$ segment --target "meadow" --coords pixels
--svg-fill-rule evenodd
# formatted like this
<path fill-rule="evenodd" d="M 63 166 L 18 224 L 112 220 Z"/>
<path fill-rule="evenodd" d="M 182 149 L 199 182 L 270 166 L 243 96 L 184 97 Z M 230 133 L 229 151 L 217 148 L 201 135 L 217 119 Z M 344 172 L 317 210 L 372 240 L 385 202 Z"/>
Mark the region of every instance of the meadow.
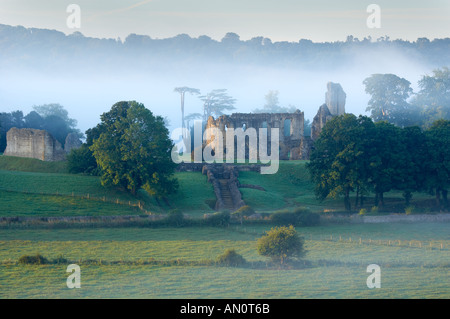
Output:
<path fill-rule="evenodd" d="M 298 228 L 298 232 L 304 237 L 307 253 L 304 259 L 304 266 L 281 268 L 273 265 L 256 253 L 256 241 L 268 226 L 215 228 L 208 227 L 151 229 L 142 228 L 112 229 L 24 230 L 0 230 L 0 298 L 250 298 L 450 298 L 450 239 L 447 224 L 424 224 L 368 225 L 341 225 Z M 21 255 L 39 253 L 48 258 L 63 257 L 80 265 L 82 270 L 82 289 L 69 290 L 65 285 L 67 265 L 18 265 L 17 260 Z M 213 260 L 227 248 L 233 248 L 249 262 L 247 266 L 235 268 L 207 265 L 206 261 Z M 433 241 L 443 243 L 443 249 L 438 248 L 378 245 L 375 241 L 389 239 Z M 382 288 L 369 290 L 366 285 L 367 276 L 366 267 L 373 262 L 381 266 Z M 356 241 L 328 241 L 330 235 L 337 237 L 361 236 L 373 239 L 373 244 L 360 244 Z M 187 262 L 199 262 L 190 266 Z"/>
<path fill-rule="evenodd" d="M 256 242 L 271 225 L 244 222 L 243 226 L 234 224 L 227 227 L 139 227 L 103 228 L 90 225 L 63 229 L 43 227 L 5 227 L 0 230 L 0 298 L 342 298 L 450 298 L 450 235 L 448 223 L 368 224 L 325 224 L 313 227 L 296 227 L 303 239 L 307 253 L 303 260 L 283 268 L 272 264 L 265 258 L 257 254 Z M 136 198 L 125 192 L 101 186 L 99 177 L 67 174 L 62 163 L 48 163 L 27 159 L 17 160 L 0 155 L 0 217 L 22 216 L 29 217 L 136 215 L 146 212 L 164 214 L 176 208 L 196 219 L 211 211 L 215 196 L 212 187 L 201 173 L 176 173 L 180 186 L 179 192 L 162 201 L 141 192 Z M 338 200 L 316 201 L 303 161 L 281 162 L 279 173 L 272 175 L 262 175 L 252 172 L 241 172 L 239 179 L 242 184 L 252 184 L 264 187 L 266 191 L 241 188 L 243 199 L 259 213 L 302 206 L 319 213 L 342 210 L 342 202 Z M 216 265 L 215 259 L 228 248 L 234 249 L 248 261 L 247 265 L 235 268 Z M 66 285 L 68 262 L 80 264 L 82 274 L 82 289 L 68 289 Z M 382 272 L 382 289 L 368 289 L 366 284 L 368 264 L 379 264 Z M 26 265 L 18 263 L 20 256 L 39 254 L 50 260 L 62 258 L 66 261 L 60 264 Z M 401 194 L 393 192 L 386 196 L 388 204 L 402 206 Z M 415 195 L 413 202 L 418 206 L 432 197 L 426 194 Z"/>

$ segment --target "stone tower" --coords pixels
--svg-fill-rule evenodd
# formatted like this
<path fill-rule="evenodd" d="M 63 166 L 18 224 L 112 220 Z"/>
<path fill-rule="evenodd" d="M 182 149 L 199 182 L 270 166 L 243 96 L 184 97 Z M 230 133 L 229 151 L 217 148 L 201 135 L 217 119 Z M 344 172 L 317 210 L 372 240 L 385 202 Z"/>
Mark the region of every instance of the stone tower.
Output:
<path fill-rule="evenodd" d="M 336 116 L 343 115 L 345 112 L 346 95 L 339 83 L 327 82 L 327 91 L 325 95 L 325 103 L 330 111 L 331 115 Z"/>

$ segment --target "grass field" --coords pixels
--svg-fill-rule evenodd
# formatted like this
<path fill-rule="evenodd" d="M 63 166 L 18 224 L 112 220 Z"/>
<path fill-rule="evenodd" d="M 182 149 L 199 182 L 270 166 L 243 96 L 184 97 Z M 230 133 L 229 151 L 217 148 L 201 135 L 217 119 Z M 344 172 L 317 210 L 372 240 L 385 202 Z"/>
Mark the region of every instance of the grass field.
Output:
<path fill-rule="evenodd" d="M 264 267 L 266 259 L 256 254 L 256 241 L 267 227 L 241 228 L 187 228 L 151 229 L 135 228 L 115 230 L 110 229 L 58 230 L 1 230 L 0 235 L 0 298 L 7 298 L 240 298 L 450 298 L 450 239 L 447 224 L 398 224 L 394 225 L 344 225 L 312 227 L 296 229 L 305 239 L 307 266 L 303 268 L 281 269 L 274 267 Z M 82 289 L 70 290 L 65 286 L 66 277 L 65 265 L 19 265 L 15 262 L 21 255 L 39 253 L 48 258 L 63 257 L 80 264 L 82 273 Z M 361 236 L 375 240 L 399 239 L 404 240 L 438 241 L 444 244 L 443 249 L 418 248 L 344 242 L 331 242 L 326 239 L 331 234 L 347 238 L 351 236 Z M 232 268 L 213 266 L 177 266 L 175 260 L 193 261 L 213 260 L 227 248 L 234 248 L 251 263 L 248 267 Z M 373 290 L 366 288 L 366 266 L 373 263 L 380 265 L 382 273 L 382 288 Z M 151 259 L 168 262 L 167 266 L 157 265 L 145 265 L 144 261 Z M 116 261 L 123 264 L 109 264 Z"/>
<path fill-rule="evenodd" d="M 18 215 L 23 216 L 55 216 L 59 214 L 67 216 L 99 214 L 98 215 L 134 214 L 139 212 L 135 207 L 140 200 L 143 208 L 140 212 L 165 213 L 176 208 L 195 217 L 211 212 L 215 202 L 215 196 L 212 185 L 207 182 L 207 177 L 198 172 L 179 172 L 174 175 L 180 183 L 179 192 L 167 197 L 167 201 L 158 200 L 141 190 L 136 197 L 122 191 L 101 186 L 99 178 L 94 176 L 73 175 L 65 173 L 65 164 L 61 162 L 52 163 L 29 159 L 0 156 L 0 207 L 5 207 L 0 212 L 0 216 Z M 343 203 L 341 199 L 328 199 L 321 202 L 315 198 L 313 186 L 309 179 L 309 174 L 305 166 L 307 161 L 282 161 L 276 174 L 264 175 L 254 172 L 240 172 L 239 179 L 242 184 L 262 185 L 267 191 L 247 188 L 240 188 L 244 202 L 259 212 L 265 212 L 301 206 L 306 207 L 315 212 L 332 211 L 343 211 Z M 405 205 L 401 193 L 391 192 L 385 195 L 387 205 L 385 211 L 404 212 Z M 414 194 L 412 202 L 418 212 L 428 212 L 426 204 L 434 200 L 429 194 Z M 365 207 L 369 212 L 373 204 L 373 197 L 367 197 Z M 90 203 L 85 203 L 88 198 Z M 13 203 L 21 203 L 17 206 Z"/>
<path fill-rule="evenodd" d="M 38 227 L 0 229 L 0 298 L 450 298 L 450 240 L 449 223 L 430 223 L 396 224 L 334 224 L 296 229 L 304 237 L 307 255 L 298 266 L 282 269 L 269 264 L 266 259 L 257 254 L 256 241 L 270 226 L 258 225 L 230 226 L 226 228 L 200 227 L 170 228 L 147 228 L 143 227 L 42 229 Z M 176 173 L 180 186 L 179 192 L 162 202 L 141 192 L 135 197 L 125 192 L 101 186 L 99 177 L 66 174 L 64 164 L 12 158 L 0 156 L 0 216 L 34 216 L 38 217 L 128 215 L 144 213 L 133 204 L 140 201 L 146 211 L 164 213 L 176 208 L 195 217 L 211 211 L 215 196 L 212 187 L 201 173 Z M 268 191 L 241 188 L 243 199 L 259 213 L 301 206 L 308 207 L 315 212 L 343 210 L 341 200 L 316 201 L 304 161 L 281 162 L 279 173 L 272 175 L 262 175 L 252 172 L 241 172 L 239 179 L 242 184 L 251 184 L 263 186 Z M 22 255 L 34 255 L 38 253 L 51 260 L 62 257 L 82 267 L 82 288 L 70 290 L 66 286 L 66 264 L 32 265 L 20 265 L 17 261 Z M 214 266 L 214 260 L 228 248 L 233 248 L 249 262 L 246 266 L 235 268 Z M 380 265 L 382 273 L 382 289 L 367 289 L 367 266 L 374 263 Z M 386 201 L 393 207 L 403 207 L 401 195 L 395 192 L 386 195 Z M 413 204 L 418 205 L 432 197 L 423 194 L 415 195 Z M 369 197 L 367 207 L 371 206 Z"/>

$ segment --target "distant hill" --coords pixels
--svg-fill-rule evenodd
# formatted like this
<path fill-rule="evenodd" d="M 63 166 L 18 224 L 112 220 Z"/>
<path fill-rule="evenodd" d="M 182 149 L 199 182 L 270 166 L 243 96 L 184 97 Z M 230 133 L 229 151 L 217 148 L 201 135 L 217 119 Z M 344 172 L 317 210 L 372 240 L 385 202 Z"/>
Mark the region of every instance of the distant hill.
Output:
<path fill-rule="evenodd" d="M 48 71 L 61 69 L 69 66 L 105 68 L 134 68 L 156 70 L 169 65 L 175 68 L 203 62 L 259 65 L 279 67 L 299 67 L 332 68 L 352 63 L 356 57 L 381 50 L 400 51 L 407 57 L 437 66 L 448 65 L 450 61 L 450 38 L 430 40 L 426 38 L 420 38 L 413 42 L 401 40 L 391 40 L 387 37 L 376 39 L 365 38 L 360 40 L 349 36 L 345 42 L 334 42 L 316 43 L 306 39 L 295 42 L 272 42 L 269 38 L 257 37 L 243 42 L 236 33 L 229 33 L 219 42 L 205 35 L 194 39 L 184 33 L 171 38 L 155 39 L 145 35 L 130 34 L 123 42 L 115 39 L 102 39 L 86 37 L 79 32 L 68 35 L 58 31 L 17 26 L 0 25 L 0 67 L 7 68 L 13 66 L 26 69 L 37 69 L 44 68 Z"/>

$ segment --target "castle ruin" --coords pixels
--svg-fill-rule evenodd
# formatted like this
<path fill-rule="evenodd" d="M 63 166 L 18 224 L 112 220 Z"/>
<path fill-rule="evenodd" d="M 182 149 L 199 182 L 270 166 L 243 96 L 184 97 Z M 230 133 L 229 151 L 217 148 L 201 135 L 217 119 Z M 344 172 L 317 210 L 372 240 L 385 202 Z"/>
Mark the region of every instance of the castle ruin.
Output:
<path fill-rule="evenodd" d="M 7 132 L 7 146 L 3 155 L 10 156 L 21 157 L 38 159 L 44 161 L 61 161 L 65 160 L 67 154 L 71 149 L 80 147 L 81 143 L 78 138 L 73 135 L 69 134 L 66 140 L 66 150 L 63 149 L 60 142 L 55 139 L 51 134 L 44 130 L 32 129 L 26 128 L 22 129 L 12 128 Z"/>
<path fill-rule="evenodd" d="M 211 116 L 208 118 L 205 129 L 207 132 L 205 145 L 209 145 L 213 150 L 217 147 L 227 145 L 226 140 L 226 131 L 231 128 L 234 129 L 242 128 L 244 132 L 248 128 L 254 128 L 258 131 L 259 128 L 267 128 L 268 136 L 270 141 L 270 128 L 279 128 L 279 160 L 296 160 L 309 159 L 310 152 L 314 141 L 318 138 L 322 129 L 327 122 L 334 117 L 345 113 L 345 107 L 346 95 L 340 84 L 329 82 L 327 85 L 327 91 L 325 95 L 325 103 L 319 109 L 317 114 L 314 118 L 311 128 L 311 137 L 304 135 L 304 113 L 297 109 L 294 113 L 234 113 L 230 115 L 223 115 L 215 119 Z M 219 129 L 223 140 L 219 141 L 215 140 L 213 133 L 209 133 L 208 129 Z M 246 159 L 251 150 L 248 142 L 246 142 Z M 259 134 L 257 134 L 257 143 L 254 144 L 259 146 Z M 255 150 L 259 154 L 258 149 Z"/>

